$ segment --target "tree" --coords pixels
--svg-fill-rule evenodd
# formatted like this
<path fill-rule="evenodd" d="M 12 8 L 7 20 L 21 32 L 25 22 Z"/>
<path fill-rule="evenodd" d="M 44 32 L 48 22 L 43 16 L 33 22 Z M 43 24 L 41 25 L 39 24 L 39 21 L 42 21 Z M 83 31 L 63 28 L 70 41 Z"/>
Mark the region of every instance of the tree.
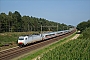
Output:
<path fill-rule="evenodd" d="M 87 28 L 90 27 L 90 20 L 86 21 L 88 22 L 84 21 L 78 24 L 76 28 L 82 32 L 83 31 Z"/>
<path fill-rule="evenodd" d="M 12 16 L 14 21 L 14 25 L 15 29 L 13 30 L 18 31 L 22 31 L 22 21 L 21 16 L 19 12 L 15 11 Z"/>
<path fill-rule="evenodd" d="M 7 15 L 5 13 L 1 13 L 0 16 L 0 32 L 6 32 L 6 28 L 7 20 Z"/>
<path fill-rule="evenodd" d="M 13 13 L 10 11 L 9 10 L 8 16 L 8 20 L 9 28 L 9 32 L 12 32 L 13 30 L 13 21 L 14 23 L 13 17 L 12 19 Z"/>

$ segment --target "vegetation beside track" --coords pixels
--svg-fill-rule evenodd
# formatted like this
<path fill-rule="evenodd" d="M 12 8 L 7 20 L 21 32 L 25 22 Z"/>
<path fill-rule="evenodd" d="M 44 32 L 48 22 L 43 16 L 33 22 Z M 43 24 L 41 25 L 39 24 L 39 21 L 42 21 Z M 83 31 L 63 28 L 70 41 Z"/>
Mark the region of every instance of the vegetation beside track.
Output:
<path fill-rule="evenodd" d="M 42 49 L 36 51 L 30 54 L 29 55 L 19 59 L 20 60 L 33 60 L 31 59 L 35 58 L 40 55 L 44 53 L 45 52 L 47 52 L 52 49 L 62 44 L 71 38 L 76 35 L 76 32 L 71 35 L 56 42 L 49 45 Z"/>
<path fill-rule="evenodd" d="M 52 50 L 49 50 L 49 52 L 42 54 L 44 55 L 40 57 L 40 60 L 75 60 L 73 59 L 78 60 L 90 60 L 90 40 L 89 39 L 85 40 L 87 39 L 77 39 L 72 41 L 71 41 L 60 46 L 59 46 Z"/>
<path fill-rule="evenodd" d="M 66 43 L 55 48 L 51 50 L 48 50 L 50 51 L 45 53 L 41 56 L 40 56 L 39 60 L 90 60 L 90 28 L 86 28 L 82 33 L 80 37 L 79 38 Z M 37 58 L 37 60 L 38 60 L 38 59 Z"/>

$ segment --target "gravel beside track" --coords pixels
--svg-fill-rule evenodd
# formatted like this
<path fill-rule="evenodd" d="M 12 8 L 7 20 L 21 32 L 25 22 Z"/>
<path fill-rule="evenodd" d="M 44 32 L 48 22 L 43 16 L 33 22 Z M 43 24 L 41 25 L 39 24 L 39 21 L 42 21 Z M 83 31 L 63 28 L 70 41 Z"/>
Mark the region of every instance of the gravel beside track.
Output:
<path fill-rule="evenodd" d="M 75 29 L 73 32 L 72 30 L 72 32 L 58 37 L 47 40 L 45 40 L 33 43 L 28 46 L 21 48 L 19 47 L 7 50 L 0 52 L 0 60 L 9 60 L 13 58 L 17 57 L 21 55 L 32 51 L 42 47 L 49 44 L 59 40 L 67 36 L 68 36 L 76 31 Z"/>

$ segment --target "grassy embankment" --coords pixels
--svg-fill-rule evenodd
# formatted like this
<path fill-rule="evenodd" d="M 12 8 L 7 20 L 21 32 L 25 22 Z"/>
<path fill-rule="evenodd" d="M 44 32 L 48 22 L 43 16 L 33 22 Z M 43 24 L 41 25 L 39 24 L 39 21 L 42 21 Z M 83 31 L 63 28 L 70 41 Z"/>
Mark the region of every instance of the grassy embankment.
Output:
<path fill-rule="evenodd" d="M 40 55 L 45 53 L 46 52 L 47 52 L 52 49 L 53 49 L 58 46 L 64 43 L 68 40 L 72 38 L 72 37 L 76 35 L 76 31 L 75 33 L 67 37 L 62 39 L 57 42 L 51 44 L 47 46 L 46 47 L 39 50 L 39 49 L 36 51 L 32 53 L 28 54 L 28 57 L 27 55 L 25 56 L 20 58 L 19 60 L 33 60 L 31 59 L 35 58 Z"/>

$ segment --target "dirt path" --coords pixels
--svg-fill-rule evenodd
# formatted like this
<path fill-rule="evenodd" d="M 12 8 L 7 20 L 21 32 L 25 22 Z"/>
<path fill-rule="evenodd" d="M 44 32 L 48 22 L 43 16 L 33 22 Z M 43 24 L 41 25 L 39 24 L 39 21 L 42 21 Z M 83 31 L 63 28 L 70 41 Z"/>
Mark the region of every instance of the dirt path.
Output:
<path fill-rule="evenodd" d="M 80 34 L 76 34 L 75 36 L 70 39 L 65 41 L 60 44 L 61 45 L 70 41 L 78 38 Z M 33 59 L 31 60 L 38 60 L 36 59 L 40 60 L 40 56 L 44 55 L 42 54 Z M 52 50 L 51 48 L 50 50 Z"/>
<path fill-rule="evenodd" d="M 77 39 L 77 36 L 78 38 L 80 34 L 76 34 L 75 36 L 70 39 L 71 40 Z"/>

